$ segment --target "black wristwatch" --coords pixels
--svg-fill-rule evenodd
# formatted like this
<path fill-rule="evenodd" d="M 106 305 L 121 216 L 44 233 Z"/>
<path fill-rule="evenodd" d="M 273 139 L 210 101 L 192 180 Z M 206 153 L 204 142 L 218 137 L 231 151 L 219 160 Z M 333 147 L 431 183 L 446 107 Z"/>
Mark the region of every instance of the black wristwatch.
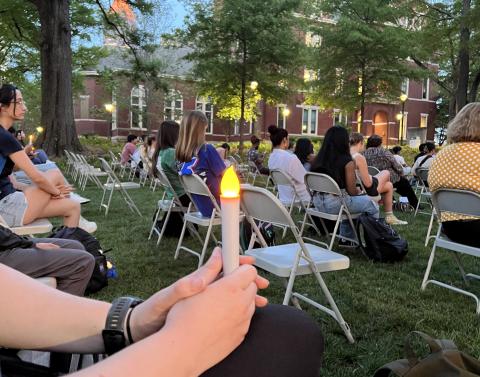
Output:
<path fill-rule="evenodd" d="M 143 300 L 133 297 L 121 297 L 114 300 L 108 313 L 104 330 L 102 331 L 102 335 L 106 354 L 111 355 L 126 347 L 127 345 L 127 337 L 124 331 L 125 327 L 127 328 L 128 336 L 130 339 L 129 322 L 124 328 L 125 319 L 130 309 L 143 302 Z"/>

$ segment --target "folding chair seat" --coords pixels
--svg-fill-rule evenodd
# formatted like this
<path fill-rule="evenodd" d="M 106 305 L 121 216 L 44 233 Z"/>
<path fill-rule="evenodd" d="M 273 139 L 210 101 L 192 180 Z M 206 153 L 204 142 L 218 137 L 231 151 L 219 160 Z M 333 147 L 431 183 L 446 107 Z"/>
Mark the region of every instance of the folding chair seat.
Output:
<path fill-rule="evenodd" d="M 32 236 L 38 234 L 43 234 L 48 233 L 53 229 L 52 225 L 48 219 L 38 219 L 31 223 L 27 225 L 19 227 L 9 227 L 4 219 L 0 215 L 0 223 L 3 227 L 11 229 L 12 232 L 18 235 L 28 235 Z"/>
<path fill-rule="evenodd" d="M 168 178 L 162 170 L 157 170 L 156 179 L 160 185 L 164 190 L 162 198 L 157 203 L 157 208 L 148 239 L 151 239 L 154 232 L 158 235 L 157 245 L 159 245 L 167 226 L 172 212 L 177 212 L 184 218 L 187 208 L 183 206 L 178 196 L 172 186 Z M 164 217 L 162 228 L 160 231 L 156 228 L 156 224 L 162 214 Z M 193 226 L 189 227 L 189 231 L 197 236 L 202 243 L 202 240 Z M 171 193 L 172 197 L 171 199 L 168 198 L 167 193 Z"/>
<path fill-rule="evenodd" d="M 184 215 L 184 222 L 179 240 L 177 246 L 175 254 L 175 258 L 177 260 L 180 250 L 186 251 L 198 257 L 199 261 L 198 267 L 200 267 L 203 263 L 210 238 L 212 238 L 217 245 L 218 241 L 212 231 L 214 226 L 221 225 L 221 210 L 215 198 L 208 188 L 205 182 L 196 174 L 184 175 L 180 176 L 180 181 L 191 201 L 188 207 L 187 211 Z M 198 226 L 207 228 L 207 232 L 203 243 L 202 250 L 199 252 L 189 248 L 183 245 L 183 241 L 186 229 L 189 223 L 194 224 Z M 202 196 L 207 198 L 211 201 L 213 208 L 212 213 L 210 217 L 205 217 L 198 211 L 195 208 L 192 194 Z"/>
<path fill-rule="evenodd" d="M 272 193 L 265 189 L 251 186 L 242 186 L 241 201 L 241 207 L 253 230 L 252 235 L 246 255 L 255 256 L 255 266 L 281 278 L 286 282 L 286 290 L 283 301 L 283 305 L 288 305 L 290 301 L 297 307 L 301 309 L 298 300 L 302 300 L 333 317 L 338 322 L 349 342 L 353 344 L 354 340 L 348 325 L 343 318 L 327 286 L 320 273 L 349 269 L 349 258 L 345 256 L 325 249 L 312 244 L 305 243 L 300 234 L 290 215 L 280 201 Z M 268 247 L 260 232 L 255 220 L 262 222 L 267 222 L 290 229 L 295 238 L 295 243 Z M 297 275 L 314 275 L 328 303 L 329 307 L 322 305 L 306 295 L 294 291 L 294 285 Z M 253 249 L 254 243 L 257 237 L 262 247 Z"/>
<path fill-rule="evenodd" d="M 480 301 L 478 296 L 468 291 L 440 281 L 429 278 L 437 247 L 451 251 L 458 266 L 462 277 L 465 283 L 468 284 L 468 279 L 475 279 L 480 280 L 480 276 L 475 274 L 470 273 L 466 274 L 460 259 L 461 254 L 480 257 L 480 248 L 469 246 L 450 240 L 442 231 L 442 226 L 440 225 L 436 235 L 432 249 L 422 283 L 421 289 L 425 291 L 427 284 L 434 284 L 468 296 L 474 299 L 476 304 L 476 313 L 480 315 Z M 439 220 L 443 212 L 447 212 L 467 216 L 480 216 L 480 194 L 471 191 L 448 189 L 439 189 L 432 193 L 432 201 Z"/>
<path fill-rule="evenodd" d="M 308 172 L 305 176 L 305 183 L 311 194 L 313 199 L 314 195 L 330 194 L 339 197 L 341 204 L 338 213 L 333 214 L 317 210 L 313 205 L 311 201 L 306 209 L 300 233 L 302 236 L 306 226 L 314 226 L 313 216 L 319 218 L 325 234 L 330 235 L 330 241 L 329 245 L 314 239 L 306 237 L 303 237 L 307 240 L 328 246 L 328 250 L 332 250 L 334 242 L 336 237 L 341 237 L 337 234 L 340 225 L 342 221 L 348 221 L 354 233 L 355 239 L 348 239 L 350 241 L 358 243 L 359 240 L 353 220 L 357 218 L 362 214 L 358 213 L 351 213 L 344 202 L 342 193 L 337 183 L 329 176 L 325 174 Z M 335 226 L 333 232 L 330 234 L 323 220 L 330 220 L 335 221 Z M 342 236 L 343 240 L 348 238 Z M 308 217 L 309 222 L 306 221 Z"/>
<path fill-rule="evenodd" d="M 419 184 L 420 191 L 418 203 L 415 210 L 415 217 L 419 211 L 420 203 L 427 204 L 431 207 L 431 194 L 429 190 L 428 179 L 429 168 L 420 168 L 416 170 L 416 174 Z M 419 212 L 421 213 L 431 215 L 431 212 Z M 426 199 L 423 202 L 422 199 Z"/>
<path fill-rule="evenodd" d="M 114 191 L 119 191 L 124 200 L 129 208 L 132 212 L 136 212 L 140 217 L 143 217 L 141 213 L 135 203 L 127 192 L 126 190 L 141 188 L 140 184 L 133 182 L 121 182 L 109 165 L 103 158 L 99 158 L 103 169 L 107 174 L 107 182 L 103 186 L 103 193 L 101 202 L 100 209 L 105 208 L 105 216 L 107 216 L 113 195 Z M 109 193 L 107 200 L 107 192 Z"/>

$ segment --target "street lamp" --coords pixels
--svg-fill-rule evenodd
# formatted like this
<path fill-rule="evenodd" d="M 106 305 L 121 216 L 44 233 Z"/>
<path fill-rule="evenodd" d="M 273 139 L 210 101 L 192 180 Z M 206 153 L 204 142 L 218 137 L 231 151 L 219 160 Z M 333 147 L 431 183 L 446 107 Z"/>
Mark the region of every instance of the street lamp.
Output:
<path fill-rule="evenodd" d="M 405 119 L 405 104 L 408 98 L 408 95 L 403 93 L 400 96 L 400 100 L 402 104 L 401 118 L 400 135 L 400 145 L 403 145 L 403 138 L 405 130 L 405 123 L 404 125 Z"/>
<path fill-rule="evenodd" d="M 250 85 L 250 89 L 254 91 L 258 88 L 258 82 L 256 81 L 251 81 Z"/>
<path fill-rule="evenodd" d="M 282 112 L 282 114 L 284 117 L 288 117 L 291 113 L 290 109 L 286 107 L 285 107 Z"/>
<path fill-rule="evenodd" d="M 111 140 L 112 134 L 112 129 L 113 117 L 113 113 L 115 109 L 115 105 L 110 103 L 108 103 L 104 105 L 105 109 L 110 115 L 110 119 L 109 136 Z"/>

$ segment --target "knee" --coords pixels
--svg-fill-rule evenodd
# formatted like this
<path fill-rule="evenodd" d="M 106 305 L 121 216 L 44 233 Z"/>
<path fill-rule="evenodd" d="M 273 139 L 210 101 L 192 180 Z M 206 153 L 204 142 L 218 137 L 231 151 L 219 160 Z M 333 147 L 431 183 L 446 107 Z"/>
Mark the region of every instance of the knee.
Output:
<path fill-rule="evenodd" d="M 95 259 L 92 254 L 91 254 L 86 251 L 79 251 L 78 254 L 78 260 L 77 264 L 80 268 L 85 277 L 89 279 L 91 276 L 93 272 L 93 270 L 95 266 Z"/>
<path fill-rule="evenodd" d="M 45 172 L 45 173 L 51 181 L 55 182 L 59 182 L 64 183 L 64 178 L 60 170 L 58 169 L 52 169 Z"/>
<path fill-rule="evenodd" d="M 72 213 L 80 213 L 81 211 L 81 206 L 79 202 L 69 199 L 68 202 L 68 206 Z"/>

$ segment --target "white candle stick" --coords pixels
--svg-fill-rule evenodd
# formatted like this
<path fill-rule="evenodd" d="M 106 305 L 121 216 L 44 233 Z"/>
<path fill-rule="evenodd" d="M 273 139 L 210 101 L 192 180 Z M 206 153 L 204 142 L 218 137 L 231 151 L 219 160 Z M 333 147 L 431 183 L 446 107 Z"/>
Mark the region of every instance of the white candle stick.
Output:
<path fill-rule="evenodd" d="M 29 135 L 29 144 L 32 144 L 33 139 L 33 135 Z"/>
<path fill-rule="evenodd" d="M 239 266 L 239 223 L 240 201 L 240 184 L 237 176 L 232 166 L 226 170 L 221 182 L 221 194 L 220 198 L 221 202 L 222 234 L 222 248 L 223 270 L 224 274 L 228 275 Z"/>

